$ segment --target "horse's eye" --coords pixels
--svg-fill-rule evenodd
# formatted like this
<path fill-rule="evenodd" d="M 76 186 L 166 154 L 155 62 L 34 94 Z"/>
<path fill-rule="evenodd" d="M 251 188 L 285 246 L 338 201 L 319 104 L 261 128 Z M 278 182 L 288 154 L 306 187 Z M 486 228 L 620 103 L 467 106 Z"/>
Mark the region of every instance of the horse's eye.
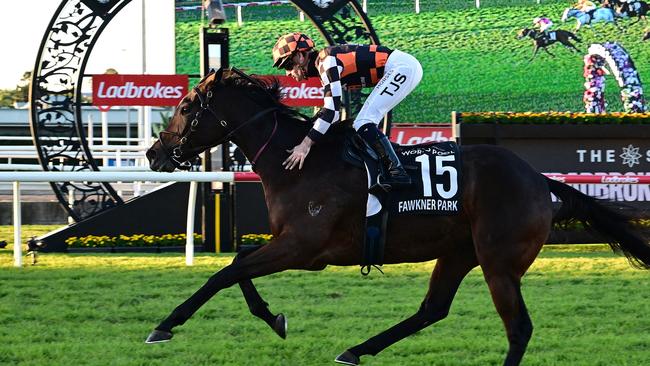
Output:
<path fill-rule="evenodd" d="M 189 108 L 190 107 L 186 105 L 181 108 L 181 114 L 188 114 L 190 110 Z"/>

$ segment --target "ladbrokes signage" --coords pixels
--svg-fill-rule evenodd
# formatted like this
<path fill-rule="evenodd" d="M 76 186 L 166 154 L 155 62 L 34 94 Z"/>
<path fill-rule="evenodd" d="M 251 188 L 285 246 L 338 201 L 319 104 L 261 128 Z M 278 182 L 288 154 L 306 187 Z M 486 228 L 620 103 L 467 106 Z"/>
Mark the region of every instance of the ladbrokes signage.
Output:
<path fill-rule="evenodd" d="M 93 75 L 93 104 L 101 106 L 115 106 L 119 105 L 138 106 L 176 106 L 181 99 L 188 91 L 188 75 L 132 75 L 111 74 L 107 75 Z"/>
<path fill-rule="evenodd" d="M 420 124 L 416 125 L 404 124 L 391 124 L 390 140 L 401 145 L 411 145 L 429 142 L 438 142 L 449 141 L 454 139 L 451 125 L 437 124 Z"/>
<path fill-rule="evenodd" d="M 303 107 L 316 106 L 323 106 L 323 88 L 319 78 L 315 77 L 299 82 L 288 76 L 277 76 L 278 79 L 281 85 L 281 92 L 283 96 L 282 102 L 286 105 L 291 106 Z"/>

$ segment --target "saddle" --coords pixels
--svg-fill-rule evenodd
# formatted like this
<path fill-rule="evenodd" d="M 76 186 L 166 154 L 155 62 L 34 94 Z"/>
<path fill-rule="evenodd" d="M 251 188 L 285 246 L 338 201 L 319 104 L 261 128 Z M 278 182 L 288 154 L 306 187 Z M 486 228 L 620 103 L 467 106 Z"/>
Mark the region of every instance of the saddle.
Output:
<path fill-rule="evenodd" d="M 343 157 L 344 161 L 358 168 L 365 168 L 368 178 L 368 196 L 361 273 L 366 276 L 372 267 L 382 266 L 386 231 L 390 218 L 399 215 L 453 215 L 460 212 L 461 176 L 459 147 L 453 142 L 431 143 L 408 146 L 392 144 L 403 166 L 414 182 L 411 186 L 397 190 L 388 190 L 380 184 L 378 177 L 381 173 L 382 167 L 379 158 L 357 133 L 348 136 L 344 142 Z"/>
<path fill-rule="evenodd" d="M 548 32 L 540 32 L 539 36 L 536 39 L 540 40 L 545 44 L 549 43 L 549 41 L 553 41 L 557 40 L 557 35 L 556 31 L 552 31 Z"/>

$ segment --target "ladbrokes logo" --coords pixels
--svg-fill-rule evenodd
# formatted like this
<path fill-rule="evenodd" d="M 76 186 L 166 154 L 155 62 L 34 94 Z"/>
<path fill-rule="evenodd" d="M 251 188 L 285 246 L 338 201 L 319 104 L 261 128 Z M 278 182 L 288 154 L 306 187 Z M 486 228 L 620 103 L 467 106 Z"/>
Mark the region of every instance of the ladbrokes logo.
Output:
<path fill-rule="evenodd" d="M 187 75 L 121 75 L 97 75 L 93 76 L 93 104 L 102 106 L 123 105 L 127 105 L 134 106 L 138 105 L 153 106 L 175 106 L 187 92 L 188 79 Z"/>
<path fill-rule="evenodd" d="M 158 82 L 153 86 L 138 86 L 131 82 L 127 82 L 126 85 L 120 86 L 107 86 L 105 82 L 101 81 L 98 86 L 97 96 L 100 98 L 125 98 L 129 99 L 146 98 L 179 99 L 182 95 L 183 87 L 179 86 L 174 87 L 170 86 L 163 86 L 162 83 Z"/>
<path fill-rule="evenodd" d="M 278 79 L 281 85 L 281 92 L 283 96 L 282 102 L 287 105 L 292 106 L 299 106 L 303 107 L 310 106 L 323 106 L 323 89 L 319 78 L 310 78 L 301 82 L 297 82 L 290 77 L 284 76 L 279 76 Z"/>

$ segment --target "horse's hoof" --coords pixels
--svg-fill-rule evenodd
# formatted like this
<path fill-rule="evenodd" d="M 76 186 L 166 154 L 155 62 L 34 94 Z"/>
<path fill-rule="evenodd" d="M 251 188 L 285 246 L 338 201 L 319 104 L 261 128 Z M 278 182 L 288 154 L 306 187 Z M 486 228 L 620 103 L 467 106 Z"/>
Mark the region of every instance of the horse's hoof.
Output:
<path fill-rule="evenodd" d="M 273 329 L 282 339 L 286 339 L 287 331 L 287 321 L 284 315 L 280 313 L 276 317 L 273 327 Z"/>
<path fill-rule="evenodd" d="M 341 364 L 354 366 L 358 366 L 360 362 L 359 358 L 348 350 L 345 351 L 345 352 L 336 357 L 334 361 Z"/>
<path fill-rule="evenodd" d="M 166 342 L 170 341 L 173 336 L 172 332 L 157 330 L 153 330 L 147 338 L 145 342 L 146 344 L 150 344 Z"/>

